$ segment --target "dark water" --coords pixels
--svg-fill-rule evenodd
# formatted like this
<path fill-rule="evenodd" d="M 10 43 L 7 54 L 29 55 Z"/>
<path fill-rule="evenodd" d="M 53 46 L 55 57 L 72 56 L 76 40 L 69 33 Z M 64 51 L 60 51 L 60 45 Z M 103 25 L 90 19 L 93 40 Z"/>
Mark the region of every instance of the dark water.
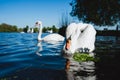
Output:
<path fill-rule="evenodd" d="M 0 33 L 0 80 L 43 80 L 67 80 L 66 76 L 65 67 L 65 61 L 66 61 L 63 57 L 59 56 L 61 55 L 61 50 L 64 44 L 63 42 L 55 43 L 52 44 L 44 42 L 40 43 L 37 42 L 37 33 L 22 33 L 24 34 L 18 33 Z M 93 75 L 85 76 L 87 75 L 82 75 L 83 78 L 80 79 L 85 80 L 89 80 L 89 77 L 95 77 L 91 79 L 94 80 L 119 80 L 120 64 L 120 44 L 118 43 L 116 43 L 116 37 L 112 36 L 102 37 L 104 36 L 98 36 L 96 40 L 96 48 L 95 53 L 98 55 L 95 55 L 101 59 L 95 64 L 96 66 L 96 70 L 94 75 L 92 74 Z M 42 36 L 43 37 L 47 35 L 45 32 Z"/>
<path fill-rule="evenodd" d="M 98 40 L 96 42 L 96 49 L 95 51 L 97 55 L 95 56 L 98 56 L 100 60 L 96 63 L 96 76 L 97 80 L 120 80 L 120 75 L 119 77 L 120 71 L 120 61 L 119 63 L 120 59 L 120 37 L 116 36 L 101 36 L 97 37 Z"/>

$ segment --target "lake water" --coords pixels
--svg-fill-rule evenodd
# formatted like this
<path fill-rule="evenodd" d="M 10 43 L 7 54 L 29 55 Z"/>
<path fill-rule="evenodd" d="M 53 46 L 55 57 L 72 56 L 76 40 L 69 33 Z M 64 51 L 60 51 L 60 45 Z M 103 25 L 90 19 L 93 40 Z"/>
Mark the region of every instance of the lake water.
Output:
<path fill-rule="evenodd" d="M 0 33 L 0 80 L 4 79 L 7 80 L 66 80 L 65 63 L 66 60 L 61 56 L 61 50 L 64 44 L 64 42 L 53 43 L 53 44 L 45 42 L 39 43 L 37 41 L 37 33 Z M 116 37 L 112 36 L 105 37 L 101 36 L 98 36 L 96 39 L 96 46 L 97 50 L 95 50 L 95 52 L 100 59 L 100 61 L 96 63 L 96 71 L 94 75 L 93 74 L 88 76 L 84 75 L 81 76 L 85 78 L 82 80 L 88 80 L 87 78 L 91 76 L 94 77 L 92 80 L 117 80 L 118 77 L 119 79 L 119 75 L 118 75 L 120 70 L 119 67 L 120 55 L 119 57 L 120 48 L 119 44 L 116 44 L 115 41 Z M 43 33 L 42 37 L 43 37 L 49 34 L 47 33 Z M 105 41 L 112 41 L 112 44 L 111 42 L 109 43 L 103 42 Z"/>

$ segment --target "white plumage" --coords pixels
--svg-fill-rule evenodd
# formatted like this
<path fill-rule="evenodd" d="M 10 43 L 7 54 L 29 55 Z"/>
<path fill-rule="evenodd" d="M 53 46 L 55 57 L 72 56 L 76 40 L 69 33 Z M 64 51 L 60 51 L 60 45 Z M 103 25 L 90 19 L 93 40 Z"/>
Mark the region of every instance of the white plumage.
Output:
<path fill-rule="evenodd" d="M 46 36 L 42 38 L 41 39 L 42 31 L 42 23 L 43 22 L 40 21 L 36 22 L 36 26 L 40 27 L 39 28 L 38 39 L 40 42 L 41 40 L 49 42 L 53 42 L 64 41 L 64 37 L 56 33 L 53 33 Z"/>
<path fill-rule="evenodd" d="M 65 47 L 66 43 L 64 46 L 63 52 L 64 51 L 66 53 L 73 53 L 77 50 L 81 48 L 84 48 L 82 49 L 87 48 L 88 48 L 90 53 L 91 52 L 95 49 L 95 44 L 94 46 L 95 40 L 96 30 L 94 28 L 91 24 L 81 23 L 75 24 L 77 23 L 72 23 L 67 27 L 66 32 L 66 38 L 67 40 L 70 36 L 71 38 L 71 42 L 70 49 L 66 50 Z"/>

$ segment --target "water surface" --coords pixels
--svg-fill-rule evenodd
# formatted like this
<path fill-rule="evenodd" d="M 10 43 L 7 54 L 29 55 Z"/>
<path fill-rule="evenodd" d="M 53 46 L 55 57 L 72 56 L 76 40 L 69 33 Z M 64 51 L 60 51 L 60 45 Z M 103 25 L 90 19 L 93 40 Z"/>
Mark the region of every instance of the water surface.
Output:
<path fill-rule="evenodd" d="M 51 72 L 52 74 L 52 70 L 54 72 L 56 72 L 57 69 L 58 74 L 60 70 L 64 70 L 65 63 L 65 59 L 64 58 L 59 55 L 61 55 L 61 51 L 63 44 L 63 42 L 60 42 L 55 44 L 45 43 L 47 42 L 38 43 L 36 37 L 37 39 L 37 33 L 5 33 L 0 33 L 0 77 L 9 76 L 10 74 L 17 73 L 21 72 L 20 73 L 22 76 L 22 70 L 24 74 L 27 71 L 28 71 L 28 74 L 30 70 L 35 71 L 36 71 L 38 68 L 39 72 L 44 72 L 44 70 L 51 70 Z M 42 37 L 43 37 L 49 34 L 43 34 Z M 41 54 L 42 54 L 42 56 L 38 55 Z M 50 71 L 45 71 L 48 72 Z M 41 43 L 41 47 L 40 45 Z M 24 71 L 25 69 L 26 71 Z M 34 77 L 34 74 L 33 75 Z"/>
<path fill-rule="evenodd" d="M 64 42 L 52 43 L 43 42 L 39 43 L 37 41 L 37 33 L 0 33 L 0 80 L 4 79 L 9 80 L 66 80 L 65 63 L 66 60 L 61 56 L 61 49 L 63 48 Z M 119 80 L 119 74 L 120 68 L 119 70 L 120 65 L 119 60 L 120 62 L 120 45 L 118 42 L 117 44 L 116 37 L 114 36 L 97 36 L 96 41 L 96 49 L 94 52 L 97 54 L 95 55 L 101 59 L 96 63 L 95 64 L 96 69 L 94 74 L 85 75 L 87 74 L 85 73 L 80 73 L 77 75 L 81 77 L 81 80 L 90 80 L 88 79 L 95 80 Z M 42 36 L 43 37 L 49 34 L 47 33 L 43 33 Z"/>

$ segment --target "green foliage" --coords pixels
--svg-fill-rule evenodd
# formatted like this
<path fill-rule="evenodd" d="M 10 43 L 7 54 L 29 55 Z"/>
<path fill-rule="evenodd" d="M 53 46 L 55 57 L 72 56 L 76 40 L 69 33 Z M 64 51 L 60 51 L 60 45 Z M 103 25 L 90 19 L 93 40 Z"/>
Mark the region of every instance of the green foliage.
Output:
<path fill-rule="evenodd" d="M 18 32 L 23 32 L 23 28 L 18 28 Z"/>
<path fill-rule="evenodd" d="M 14 26 L 3 23 L 3 24 L 0 25 L 0 32 L 17 32 L 18 31 L 17 26 Z"/>
<path fill-rule="evenodd" d="M 27 32 L 27 31 L 29 27 L 28 24 L 24 29 L 23 27 L 23 31 L 26 32 Z"/>
<path fill-rule="evenodd" d="M 94 25 L 104 25 L 102 26 L 107 25 L 115 25 L 118 21 L 119 23 L 120 17 L 120 0 L 74 0 L 69 4 L 72 6 L 72 10 L 70 14 L 73 16 L 79 17 L 78 18 L 78 19 L 83 21 L 84 22 L 90 23 L 89 22 L 96 24 Z"/>
<path fill-rule="evenodd" d="M 46 32 L 47 30 L 47 28 L 45 27 L 43 27 L 42 32 Z"/>
<path fill-rule="evenodd" d="M 54 24 L 52 27 L 53 32 L 56 33 L 58 32 L 58 30 L 55 26 Z"/>
<path fill-rule="evenodd" d="M 55 26 L 54 24 L 52 27 L 43 27 L 42 32 L 47 32 L 48 30 L 52 30 L 54 32 L 52 33 L 57 33 L 58 31 L 58 30 Z"/>
<path fill-rule="evenodd" d="M 58 32 L 59 34 L 65 37 L 66 28 L 68 27 L 64 27 L 64 26 L 60 28 Z"/>
<path fill-rule="evenodd" d="M 34 31 L 35 33 L 38 32 L 38 28 L 34 28 Z"/>
<path fill-rule="evenodd" d="M 97 61 L 98 59 L 99 58 L 95 58 L 91 56 L 87 53 L 80 53 L 76 52 L 75 54 L 74 52 L 73 58 L 74 60 L 79 62 L 92 61 Z"/>
<path fill-rule="evenodd" d="M 1 24 L 0 25 L 0 32 L 27 32 L 27 31 L 29 27 L 28 24 L 26 27 L 22 28 L 18 28 L 18 27 L 14 25 L 10 25 L 5 23 Z M 43 27 L 43 32 L 46 32 L 48 30 L 53 30 L 54 33 L 57 33 L 58 31 L 58 30 L 55 26 L 54 24 L 52 27 Z M 38 28 L 33 28 L 35 33 L 38 32 Z"/>

